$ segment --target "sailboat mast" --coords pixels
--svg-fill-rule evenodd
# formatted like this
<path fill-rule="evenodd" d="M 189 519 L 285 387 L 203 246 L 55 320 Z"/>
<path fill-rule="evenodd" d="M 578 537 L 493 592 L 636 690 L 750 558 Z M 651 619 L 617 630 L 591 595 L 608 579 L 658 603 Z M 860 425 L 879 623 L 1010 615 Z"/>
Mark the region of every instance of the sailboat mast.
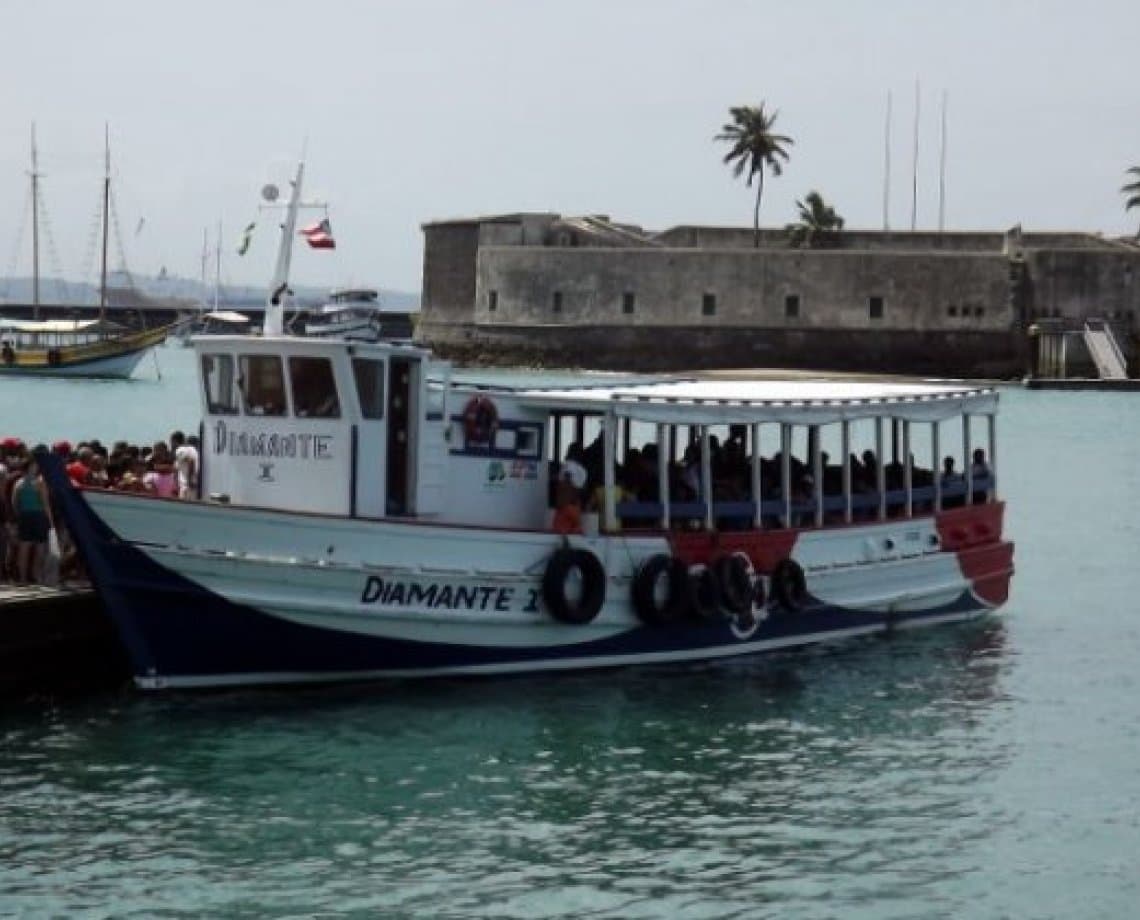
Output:
<path fill-rule="evenodd" d="M 103 187 L 102 232 L 101 274 L 100 287 L 100 320 L 105 320 L 107 301 L 107 262 L 108 252 L 110 184 L 111 174 L 109 144 L 109 129 L 105 124 L 105 173 Z"/>
<path fill-rule="evenodd" d="M 215 272 L 214 285 L 213 308 L 215 312 L 219 310 L 220 282 L 220 275 L 222 228 L 222 223 L 219 219 L 217 229 L 215 259 Z"/>
<path fill-rule="evenodd" d="M 35 128 L 34 121 L 31 128 L 31 174 L 32 214 L 32 284 L 33 318 L 39 320 L 40 291 L 39 286 L 39 236 L 38 215 L 39 195 L 38 182 L 39 178 Z"/>
<path fill-rule="evenodd" d="M 284 220 L 275 269 L 270 287 L 263 326 L 263 335 L 282 335 L 284 327 L 284 306 L 288 291 L 288 283 L 292 246 L 299 208 L 304 166 L 302 159 L 298 166 Z"/>
<path fill-rule="evenodd" d="M 203 241 L 200 258 L 200 282 L 204 292 L 207 279 L 208 249 L 208 228 L 203 228 Z"/>

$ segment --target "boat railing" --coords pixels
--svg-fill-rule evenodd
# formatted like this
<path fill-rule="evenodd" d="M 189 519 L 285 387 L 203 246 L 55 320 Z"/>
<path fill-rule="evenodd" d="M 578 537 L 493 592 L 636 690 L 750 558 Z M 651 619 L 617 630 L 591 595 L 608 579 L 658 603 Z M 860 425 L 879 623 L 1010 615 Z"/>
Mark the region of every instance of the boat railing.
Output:
<path fill-rule="evenodd" d="M 619 519 L 631 524 L 661 520 L 663 509 L 661 502 L 640 500 L 617 502 L 616 512 Z M 719 521 L 753 521 L 757 503 L 750 500 L 714 500 L 712 507 L 713 517 Z M 701 520 L 705 515 L 705 504 L 700 500 L 669 501 L 669 516 L 672 521 Z M 851 495 L 851 510 L 864 522 L 881 506 L 878 492 L 860 492 Z M 937 498 L 935 485 L 911 488 L 910 495 L 912 511 L 919 514 L 932 512 Z M 782 496 L 763 499 L 760 504 L 761 518 L 777 527 L 788 509 Z M 943 509 L 966 504 L 967 484 L 962 481 L 942 485 L 941 494 Z M 809 521 L 815 516 L 816 504 L 813 499 L 795 499 L 791 504 L 792 521 Z M 904 488 L 886 491 L 884 506 L 888 513 L 906 508 L 907 492 Z M 829 495 L 823 498 L 824 514 L 844 514 L 846 509 L 845 496 Z M 977 477 L 973 482 L 974 501 L 984 501 L 993 487 L 992 477 Z"/>

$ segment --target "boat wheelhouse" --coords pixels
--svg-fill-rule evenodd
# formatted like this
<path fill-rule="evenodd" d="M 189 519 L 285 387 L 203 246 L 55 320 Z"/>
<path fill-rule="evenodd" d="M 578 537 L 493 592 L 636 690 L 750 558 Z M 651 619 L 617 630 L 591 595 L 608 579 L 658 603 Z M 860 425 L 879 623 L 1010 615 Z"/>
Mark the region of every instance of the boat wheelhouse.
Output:
<path fill-rule="evenodd" d="M 191 501 L 71 486 L 58 460 L 45 454 L 40 463 L 90 574 L 125 643 L 137 683 L 145 689 L 556 670 L 726 658 L 838 638 L 977 617 L 1005 602 L 1013 567 L 996 490 L 996 391 L 968 384 L 613 378 L 490 380 L 459 372 L 415 344 L 290 336 L 282 334 L 290 251 L 304 167 L 297 168 L 262 335 L 192 337 L 200 372 L 202 407 L 200 495 Z"/>

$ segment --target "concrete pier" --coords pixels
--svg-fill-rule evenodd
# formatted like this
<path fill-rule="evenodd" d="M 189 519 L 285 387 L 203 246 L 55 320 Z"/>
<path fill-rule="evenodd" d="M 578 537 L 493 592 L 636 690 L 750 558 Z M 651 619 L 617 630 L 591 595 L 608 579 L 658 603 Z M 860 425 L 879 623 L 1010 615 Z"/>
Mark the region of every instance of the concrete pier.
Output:
<path fill-rule="evenodd" d="M 89 587 L 52 588 L 40 586 L 5 586 L 0 586 L 0 698 L 9 699 L 31 692 L 74 692 L 111 688 L 125 683 L 129 676 L 126 658 L 115 631 L 94 590 Z"/>

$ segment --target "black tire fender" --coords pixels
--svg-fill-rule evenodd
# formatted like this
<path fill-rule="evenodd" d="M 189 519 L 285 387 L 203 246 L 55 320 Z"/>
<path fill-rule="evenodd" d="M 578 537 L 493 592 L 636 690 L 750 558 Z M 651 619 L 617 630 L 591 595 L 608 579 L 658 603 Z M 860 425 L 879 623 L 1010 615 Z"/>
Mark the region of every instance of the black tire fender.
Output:
<path fill-rule="evenodd" d="M 636 614 L 646 624 L 657 625 L 675 622 L 683 617 L 688 606 L 688 568 L 682 560 L 663 553 L 648 557 L 640 565 L 632 582 L 632 600 Z M 667 579 L 667 589 L 663 598 L 659 591 L 662 577 Z"/>
<path fill-rule="evenodd" d="M 712 566 L 720 587 L 723 606 L 730 612 L 734 614 L 744 613 L 752 608 L 754 591 L 753 582 L 753 571 L 751 562 L 745 554 L 739 552 L 719 557 Z"/>
<path fill-rule="evenodd" d="M 711 621 L 723 618 L 724 612 L 721 587 L 714 570 L 707 565 L 699 564 L 689 568 L 687 580 L 689 606 L 697 620 Z"/>
<path fill-rule="evenodd" d="M 802 568 L 796 561 L 790 558 L 785 558 L 776 565 L 771 576 L 771 588 L 774 599 L 785 609 L 791 611 L 797 611 L 801 609 L 807 596 L 806 578 Z"/>
<path fill-rule="evenodd" d="M 606 573 L 603 565 L 597 556 L 590 551 L 567 546 L 559 549 L 549 559 L 542 580 L 542 594 L 545 605 L 553 617 L 561 622 L 578 625 L 588 624 L 596 617 L 604 603 L 606 591 Z M 572 575 L 576 571 L 580 577 L 582 586 L 580 594 L 575 598 L 568 595 L 567 586 Z"/>

